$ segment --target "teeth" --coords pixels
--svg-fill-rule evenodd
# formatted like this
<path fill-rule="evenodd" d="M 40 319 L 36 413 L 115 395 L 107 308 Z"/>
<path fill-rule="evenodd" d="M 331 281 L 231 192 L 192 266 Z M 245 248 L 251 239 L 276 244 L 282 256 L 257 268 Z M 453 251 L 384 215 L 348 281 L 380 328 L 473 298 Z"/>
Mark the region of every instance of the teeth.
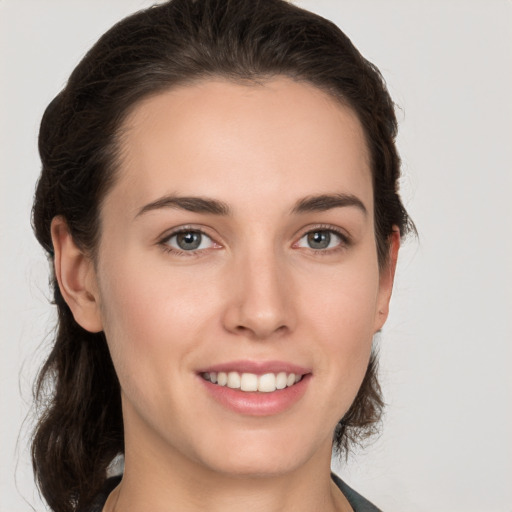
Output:
<path fill-rule="evenodd" d="M 227 382 L 227 387 L 234 389 L 239 389 L 241 384 L 241 378 L 239 373 L 237 372 L 230 372 L 228 373 Z"/>
<path fill-rule="evenodd" d="M 276 376 L 275 381 L 275 385 L 277 389 L 284 389 L 287 385 L 287 375 L 285 372 L 281 372 Z"/>
<path fill-rule="evenodd" d="M 301 380 L 302 375 L 293 373 L 279 372 L 278 374 L 270 373 L 259 375 L 251 373 L 240 373 L 232 371 L 228 373 L 224 372 L 208 372 L 201 374 L 204 379 L 221 386 L 226 386 L 233 389 L 239 389 L 245 392 L 253 392 L 257 391 L 267 393 L 286 388 L 292 386 Z"/>
<path fill-rule="evenodd" d="M 243 373 L 241 377 L 241 385 L 240 387 L 242 391 L 247 391 L 245 392 L 253 391 L 257 391 L 258 389 L 258 376 L 254 374 L 247 373 Z"/>
<path fill-rule="evenodd" d="M 272 392 L 276 390 L 276 376 L 272 373 L 267 373 L 259 377 L 258 387 L 258 391 L 263 392 Z"/>
<path fill-rule="evenodd" d="M 227 375 L 225 372 L 219 372 L 217 375 L 217 384 L 221 386 L 226 386 L 228 380 Z"/>

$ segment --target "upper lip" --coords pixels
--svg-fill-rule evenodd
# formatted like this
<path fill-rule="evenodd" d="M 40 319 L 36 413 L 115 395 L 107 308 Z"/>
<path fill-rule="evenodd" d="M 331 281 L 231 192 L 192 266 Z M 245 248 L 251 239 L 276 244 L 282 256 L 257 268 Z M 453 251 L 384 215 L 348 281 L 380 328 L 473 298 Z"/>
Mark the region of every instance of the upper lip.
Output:
<path fill-rule="evenodd" d="M 251 373 L 261 375 L 268 373 L 278 373 L 282 372 L 303 375 L 311 373 L 311 370 L 302 366 L 288 362 L 275 360 L 271 361 L 262 361 L 238 360 L 212 365 L 202 369 L 197 373 L 226 372 Z"/>

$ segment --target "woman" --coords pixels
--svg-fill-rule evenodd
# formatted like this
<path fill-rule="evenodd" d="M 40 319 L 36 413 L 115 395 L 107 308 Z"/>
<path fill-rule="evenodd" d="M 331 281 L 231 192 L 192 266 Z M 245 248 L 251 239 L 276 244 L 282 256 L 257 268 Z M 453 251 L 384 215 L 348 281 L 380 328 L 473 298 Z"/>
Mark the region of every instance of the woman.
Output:
<path fill-rule="evenodd" d="M 38 380 L 39 399 L 47 404 L 33 437 L 33 464 L 41 491 L 53 511 L 232 510 L 378 510 L 329 471 L 332 449 L 342 452 L 374 431 L 383 409 L 371 339 L 386 321 L 400 239 L 408 231 L 409 221 L 398 194 L 399 160 L 395 147 L 396 121 L 391 100 L 379 73 L 332 23 L 280 0 L 174 0 L 126 18 L 106 33 L 77 66 L 63 91 L 51 102 L 42 120 L 39 145 L 43 165 L 32 217 L 37 238 L 50 256 L 59 323 L 54 346 Z M 106 480 L 107 468 L 117 454 L 125 454 L 124 477 Z"/>

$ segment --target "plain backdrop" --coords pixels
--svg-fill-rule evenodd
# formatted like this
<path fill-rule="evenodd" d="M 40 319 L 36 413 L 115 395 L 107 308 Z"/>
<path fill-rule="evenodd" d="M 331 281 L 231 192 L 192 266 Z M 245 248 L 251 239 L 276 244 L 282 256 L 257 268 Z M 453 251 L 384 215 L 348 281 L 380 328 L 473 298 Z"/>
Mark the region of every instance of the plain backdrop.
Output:
<path fill-rule="evenodd" d="M 381 437 L 363 451 L 355 453 L 347 463 L 334 462 L 337 473 L 387 512 L 512 512 L 512 378 L 511 374 L 512 253 L 512 2 L 502 0 L 305 0 L 298 3 L 334 21 L 345 31 L 365 56 L 379 66 L 399 107 L 400 130 L 399 147 L 403 160 L 402 194 L 420 233 L 420 239 L 407 242 L 402 251 L 392 305 L 392 313 L 380 339 L 382 382 L 388 406 Z M 153 3 L 141 0 L 0 0 L 0 336 L 0 512 L 44 511 L 33 484 L 27 447 L 30 420 L 22 425 L 30 409 L 32 380 L 47 350 L 54 315 L 49 303 L 47 262 L 32 236 L 29 219 L 33 192 L 39 169 L 36 139 L 41 114 L 83 54 L 108 27 L 127 14 Z"/>

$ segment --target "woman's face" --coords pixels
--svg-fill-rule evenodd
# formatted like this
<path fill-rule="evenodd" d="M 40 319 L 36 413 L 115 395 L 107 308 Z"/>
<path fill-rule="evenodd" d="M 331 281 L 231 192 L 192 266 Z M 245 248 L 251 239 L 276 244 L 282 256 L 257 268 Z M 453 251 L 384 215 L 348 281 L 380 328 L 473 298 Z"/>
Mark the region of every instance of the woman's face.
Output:
<path fill-rule="evenodd" d="M 99 321 L 106 335 L 122 390 L 127 460 L 172 461 L 176 468 L 197 468 L 233 474 L 281 474 L 330 456 L 333 430 L 355 397 L 367 367 L 373 336 L 385 320 L 392 281 L 392 271 L 379 273 L 374 233 L 372 183 L 363 131 L 354 113 L 311 85 L 280 78 L 257 85 L 241 85 L 223 81 L 206 81 L 155 95 L 138 105 L 125 123 L 119 178 L 106 197 L 101 212 L 102 232 L 94 278 Z"/>

